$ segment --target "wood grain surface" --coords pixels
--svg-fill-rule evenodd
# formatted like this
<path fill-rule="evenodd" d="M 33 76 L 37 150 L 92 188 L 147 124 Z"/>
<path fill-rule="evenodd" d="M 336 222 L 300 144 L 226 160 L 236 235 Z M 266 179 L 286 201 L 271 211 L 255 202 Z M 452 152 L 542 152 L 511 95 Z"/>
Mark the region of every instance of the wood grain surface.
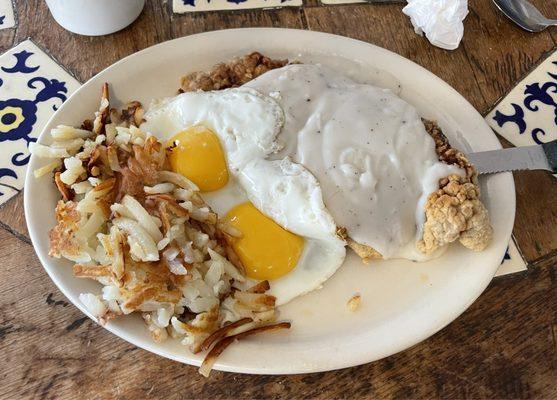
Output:
<path fill-rule="evenodd" d="M 495 279 L 486 291 L 463 315 L 436 335 L 404 352 L 364 366 L 317 374 L 289 376 L 254 376 L 214 372 L 209 379 L 202 378 L 194 368 L 167 360 L 136 348 L 99 327 L 68 302 L 46 275 L 34 253 L 24 221 L 22 193 L 0 207 L 0 353 L 3 357 L 0 363 L 0 399 L 95 399 L 278 398 L 557 398 L 557 182 L 547 173 L 538 171 L 516 173 L 517 210 L 514 234 L 529 264 L 529 271 Z M 15 2 L 19 21 L 17 28 L 0 31 L 0 50 L 5 50 L 30 37 L 82 81 L 123 57 L 156 43 L 194 33 L 224 28 L 266 26 L 299 28 L 330 32 L 370 42 L 394 51 L 420 64 L 448 82 L 484 114 L 529 71 L 557 46 L 557 29 L 533 35 L 523 32 L 510 23 L 486 0 L 470 0 L 470 13 L 465 22 L 465 38 L 457 50 L 449 52 L 431 46 L 426 39 L 415 34 L 400 4 L 321 6 L 315 0 L 307 1 L 304 8 L 295 8 L 173 15 L 170 1 L 148 0 L 144 11 L 134 24 L 120 32 L 104 37 L 83 37 L 66 32 L 53 21 L 44 2 L 19 0 Z M 557 18 L 557 0 L 535 2 L 547 14 Z"/>

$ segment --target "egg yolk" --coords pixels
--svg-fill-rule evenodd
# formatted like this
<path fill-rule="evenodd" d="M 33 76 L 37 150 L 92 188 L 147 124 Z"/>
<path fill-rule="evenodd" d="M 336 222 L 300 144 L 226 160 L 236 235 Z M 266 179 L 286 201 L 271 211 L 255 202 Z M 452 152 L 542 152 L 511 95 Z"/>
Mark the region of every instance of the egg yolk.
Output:
<path fill-rule="evenodd" d="M 243 203 L 230 210 L 223 219 L 242 233 L 242 237 L 232 239 L 232 246 L 244 266 L 246 275 L 251 278 L 261 280 L 270 280 L 279 278 L 292 270 L 297 264 L 303 249 L 304 242 L 303 238 L 286 230 L 262 213 L 251 203 Z"/>
<path fill-rule="evenodd" d="M 185 176 L 197 185 L 202 192 L 207 192 L 217 190 L 225 186 L 228 181 L 228 171 L 224 154 L 219 139 L 215 133 L 203 126 L 193 126 L 177 134 L 171 138 L 167 144 L 171 149 L 169 159 L 172 170 Z"/>

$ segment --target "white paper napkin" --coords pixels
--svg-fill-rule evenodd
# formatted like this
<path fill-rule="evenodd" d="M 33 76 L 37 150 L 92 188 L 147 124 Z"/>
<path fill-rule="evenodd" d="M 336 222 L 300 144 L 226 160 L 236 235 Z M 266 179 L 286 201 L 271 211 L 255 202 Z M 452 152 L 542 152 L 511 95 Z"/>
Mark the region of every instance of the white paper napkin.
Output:
<path fill-rule="evenodd" d="M 467 0 L 407 0 L 407 4 L 402 11 L 409 16 L 416 33 L 422 35 L 423 33 L 432 44 L 443 49 L 452 50 L 456 49 L 459 45 L 464 33 L 463 21 L 468 13 L 468 4 Z"/>

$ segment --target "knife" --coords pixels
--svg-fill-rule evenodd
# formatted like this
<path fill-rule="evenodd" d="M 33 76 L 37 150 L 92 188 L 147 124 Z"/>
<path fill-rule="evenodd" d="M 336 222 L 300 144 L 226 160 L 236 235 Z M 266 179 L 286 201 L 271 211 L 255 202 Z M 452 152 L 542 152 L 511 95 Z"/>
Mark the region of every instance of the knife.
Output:
<path fill-rule="evenodd" d="M 468 159 L 476 168 L 478 174 L 488 174 L 507 171 L 526 170 L 535 170 L 542 169 L 557 173 L 557 140 L 540 145 L 519 147 L 490 151 L 480 152 L 468 154 Z"/>

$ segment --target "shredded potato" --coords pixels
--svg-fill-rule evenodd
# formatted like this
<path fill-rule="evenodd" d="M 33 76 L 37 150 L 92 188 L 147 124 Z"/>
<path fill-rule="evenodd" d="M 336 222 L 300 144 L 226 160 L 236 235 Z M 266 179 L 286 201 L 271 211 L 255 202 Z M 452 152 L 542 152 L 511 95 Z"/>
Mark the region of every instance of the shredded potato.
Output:
<path fill-rule="evenodd" d="M 137 259 L 143 261 L 159 261 L 159 253 L 156 244 L 153 239 L 149 234 L 138 222 L 128 218 L 116 218 L 111 222 L 128 235 L 128 243 L 130 246 L 130 253 Z"/>
<path fill-rule="evenodd" d="M 171 183 L 168 182 L 164 183 L 157 184 L 153 186 L 145 186 L 143 191 L 147 194 L 158 194 L 171 193 L 175 189 L 175 185 Z"/>
<path fill-rule="evenodd" d="M 193 191 L 197 191 L 200 189 L 194 183 L 182 175 L 174 172 L 168 171 L 159 171 L 159 179 L 164 182 L 169 182 L 181 187 L 185 189 L 189 189 Z"/>
<path fill-rule="evenodd" d="M 287 322 L 283 322 L 273 325 L 262 326 L 231 336 L 229 336 L 219 342 L 214 346 L 205 359 L 202 364 L 199 371 L 203 376 L 208 377 L 213 365 L 220 354 L 231 344 L 235 341 L 259 333 L 269 331 L 273 331 L 290 328 L 291 324 Z"/>
<path fill-rule="evenodd" d="M 152 219 L 150 215 L 140 203 L 134 198 L 126 194 L 122 200 L 122 204 L 126 207 L 136 220 L 149 234 L 153 240 L 157 242 L 162 240 L 163 236 L 155 223 Z"/>
<path fill-rule="evenodd" d="M 71 156 L 65 148 L 55 148 L 43 145 L 32 141 L 29 145 L 29 149 L 30 153 L 38 157 L 43 158 L 63 158 Z"/>
<path fill-rule="evenodd" d="M 82 161 L 75 157 L 69 157 L 64 160 L 64 165 L 66 169 L 65 171 L 61 173 L 60 177 L 63 183 L 67 185 L 71 185 L 76 182 L 76 181 L 82 174 L 86 172 L 82 165 Z"/>
<path fill-rule="evenodd" d="M 51 135 L 54 140 L 68 140 L 78 138 L 84 139 L 92 136 L 93 132 L 87 130 L 79 129 L 69 126 L 64 125 L 60 125 L 50 131 Z"/>
<path fill-rule="evenodd" d="M 246 282 L 240 260 L 224 239 L 228 236 L 242 236 L 235 228 L 222 224 L 200 196 L 198 187 L 186 177 L 166 169 L 169 165 L 164 145 L 138 127 L 144 117 L 140 102 L 129 103 L 121 113 L 110 108 L 108 87 L 105 83 L 99 109 L 92 120 L 84 123 L 89 130 L 60 125 L 51 130 L 52 145 L 31 143 L 30 150 L 37 157 L 56 159 L 33 172 L 38 179 L 54 171 L 54 182 L 62 197 L 55 210 L 57 225 L 51 230 L 49 255 L 74 261 L 73 270 L 75 277 L 98 280 L 102 285 L 102 294 L 82 293 L 79 300 L 102 325 L 110 319 L 135 312 L 140 312 L 153 339 L 158 342 L 171 338 L 177 339 L 192 352 L 209 351 L 201 371 L 207 375 L 217 355 L 234 340 L 255 333 L 287 328 L 290 324 L 266 325 L 276 320 L 275 298 L 265 293 L 270 287 L 267 281 L 258 283 L 243 291 L 236 286 Z"/>
<path fill-rule="evenodd" d="M 42 167 L 38 168 L 33 171 L 35 178 L 39 178 L 51 172 L 62 165 L 62 163 L 60 160 L 56 160 L 50 163 L 49 163 Z"/>
<path fill-rule="evenodd" d="M 75 194 L 84 194 L 93 189 L 93 187 L 90 183 L 89 181 L 80 181 L 82 182 L 74 183 L 71 187 Z"/>
<path fill-rule="evenodd" d="M 65 149 L 69 152 L 74 152 L 78 150 L 83 146 L 84 142 L 84 140 L 80 138 L 76 138 L 74 139 L 65 140 L 57 141 L 55 140 L 51 145 L 52 148 L 61 148 Z"/>

